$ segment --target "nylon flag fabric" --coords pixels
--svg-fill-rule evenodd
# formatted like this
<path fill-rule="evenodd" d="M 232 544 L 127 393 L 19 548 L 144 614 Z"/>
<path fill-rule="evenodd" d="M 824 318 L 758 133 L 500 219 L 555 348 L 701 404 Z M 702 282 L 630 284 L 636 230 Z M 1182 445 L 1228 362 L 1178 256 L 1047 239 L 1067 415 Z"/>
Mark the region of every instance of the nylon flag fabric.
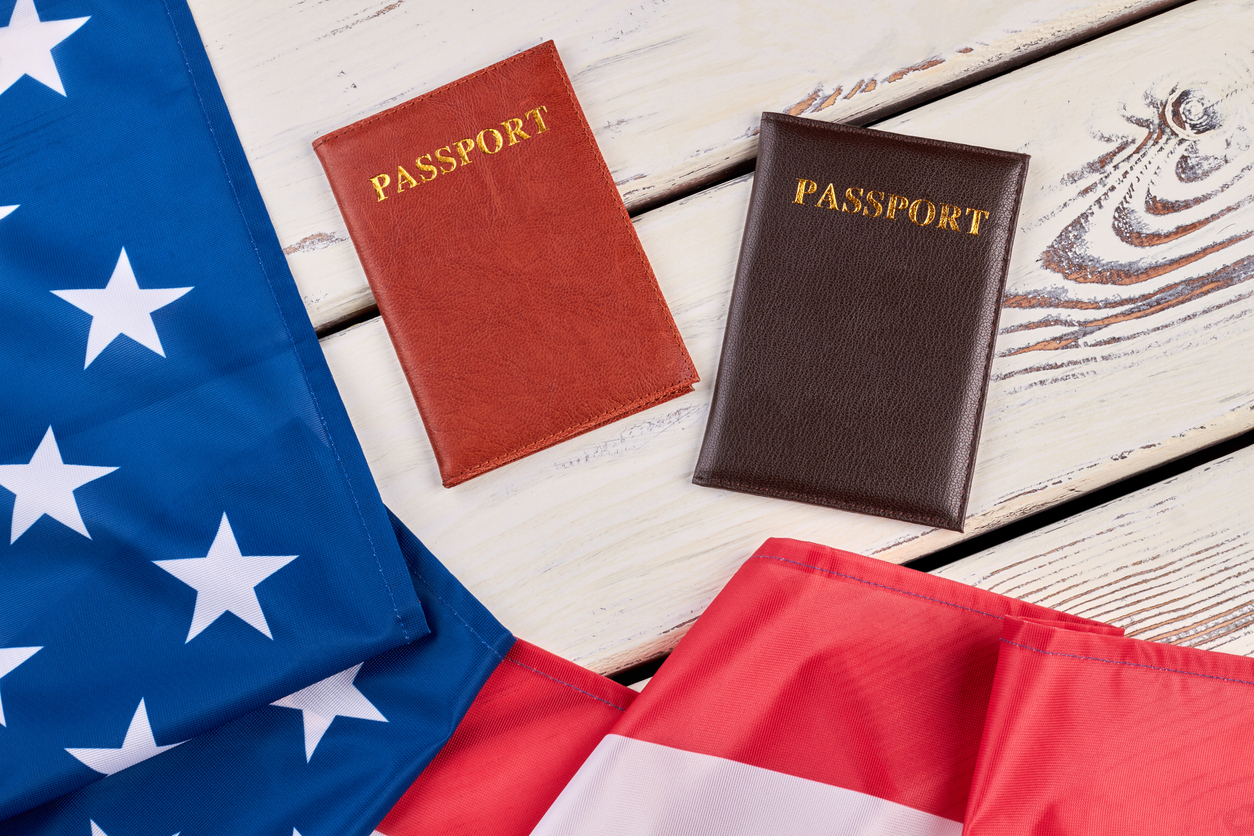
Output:
<path fill-rule="evenodd" d="M 366 836 L 444 743 L 484 683 L 510 651 L 514 640 L 397 520 L 392 521 L 429 619 L 432 635 L 347 670 L 146 761 L 0 824 L 0 836 L 172 836 L 293 836 Z"/>
<path fill-rule="evenodd" d="M 634 699 L 636 692 L 518 639 L 484 686 L 448 743 L 376 829 L 384 836 L 527 836 L 570 779 Z"/>
<path fill-rule="evenodd" d="M 1113 628 L 880 561 L 800 541 L 771 539 L 744 564 L 569 783 L 535 829 L 537 836 L 592 833 L 631 836 L 754 834 L 758 836 L 853 833 L 862 836 L 960 836 L 997 661 L 1003 620 L 1012 617 L 1057 621 L 1117 634 Z"/>
<path fill-rule="evenodd" d="M 972 836 L 1125 836 L 1129 834 L 1232 836 L 1254 833 L 1254 766 L 1249 744 L 1254 735 L 1254 660 L 1227 654 L 1007 620 L 973 789 L 966 833 Z"/>
<path fill-rule="evenodd" d="M 257 192 L 191 18 L 182 0 L 0 0 L 0 296 L 6 316 L 0 335 L 0 706 L 0 817 L 11 816 L 162 751 L 171 762 L 194 757 L 202 742 L 169 748 L 428 633 L 421 604 Z"/>

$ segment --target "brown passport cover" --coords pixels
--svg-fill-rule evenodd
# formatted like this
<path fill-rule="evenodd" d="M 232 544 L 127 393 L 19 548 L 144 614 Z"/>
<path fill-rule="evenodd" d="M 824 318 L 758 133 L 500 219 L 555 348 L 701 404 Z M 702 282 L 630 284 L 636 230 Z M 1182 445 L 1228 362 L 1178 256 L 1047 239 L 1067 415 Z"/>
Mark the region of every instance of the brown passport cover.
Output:
<path fill-rule="evenodd" d="M 1028 161 L 1023 155 L 767 113 L 763 115 L 756 172 L 710 416 L 694 483 L 790 499 L 960 530 L 965 516 L 1005 278 Z"/>
<path fill-rule="evenodd" d="M 686 392 L 699 379 L 551 41 L 314 141 L 419 409 L 446 487 Z"/>

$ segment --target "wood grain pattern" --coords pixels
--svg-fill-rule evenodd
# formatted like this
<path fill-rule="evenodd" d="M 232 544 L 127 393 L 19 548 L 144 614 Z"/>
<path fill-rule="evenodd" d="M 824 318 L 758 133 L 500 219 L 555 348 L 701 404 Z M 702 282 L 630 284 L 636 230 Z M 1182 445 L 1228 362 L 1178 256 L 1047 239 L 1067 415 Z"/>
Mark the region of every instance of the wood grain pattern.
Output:
<path fill-rule="evenodd" d="M 1195 66 L 1186 81 L 1172 75 L 1149 84 L 1140 101 L 1127 102 L 1116 123 L 1091 128 L 1108 148 L 1059 180 L 1059 211 L 1037 221 L 1039 229 L 1053 238 L 1039 255 L 1039 265 L 1057 277 L 1057 285 L 1007 296 L 1004 305 L 1017 313 L 1003 351 L 1007 357 L 1057 349 L 1111 348 L 1159 320 L 1156 314 L 1185 305 L 1225 306 L 1249 293 L 1242 285 L 1254 261 L 1253 231 L 1243 210 L 1254 200 L 1254 178 L 1246 177 L 1254 163 L 1248 132 L 1254 128 L 1250 103 L 1254 96 L 1254 69 L 1248 53 L 1229 57 L 1220 67 Z M 1055 367 L 1070 370 L 1083 362 L 1084 351 Z"/>
<path fill-rule="evenodd" d="M 1132 637 L 1254 656 L 1254 500 L 1249 489 L 1254 482 L 1254 450 L 1248 449 L 937 570 L 936 574 L 1007 595 L 1120 626 Z"/>
<path fill-rule="evenodd" d="M 1132 259 L 1113 229 L 1091 221 L 1072 253 L 1091 264 L 1122 264 L 1133 282 L 1067 280 L 1046 260 L 1064 229 L 1091 209 L 1095 218 L 1122 195 L 1100 201 L 1089 183 L 1114 180 L 1127 190 L 1150 189 L 1164 200 L 1184 200 L 1195 184 L 1177 161 L 1164 168 L 1126 163 L 1112 175 L 1124 138 L 1109 126 L 1123 124 L 1156 134 L 1125 119 L 1172 95 L 1155 91 L 1206 88 L 1222 92 L 1226 116 L 1239 117 L 1254 99 L 1242 66 L 1227 66 L 1250 55 L 1241 33 L 1254 26 L 1254 5 L 1218 1 L 1192 4 L 912 112 L 885 125 L 889 129 L 1028 152 L 1034 156 L 1008 286 L 1009 298 L 1090 299 L 1099 311 L 1125 312 L 1127 289 L 1227 270 L 1227 285 L 1188 295 L 1065 344 L 1019 351 L 1039 335 L 1021 327 L 1042 315 L 1038 308 L 1006 308 L 999 338 L 967 524 L 968 534 L 998 525 L 1253 427 L 1254 391 L 1244 359 L 1254 355 L 1254 307 L 1244 239 L 1210 248 L 1254 227 L 1254 207 L 1236 197 L 1250 188 L 1243 155 L 1247 133 L 1233 125 L 1221 182 L 1230 182 L 1205 212 L 1227 210 L 1220 220 L 1189 229 L 1194 215 L 1151 216 L 1185 231 Z M 704 382 L 690 395 L 560 445 L 450 490 L 440 488 L 431 453 L 384 330 L 375 320 L 325 339 L 324 348 L 385 499 L 509 628 L 546 648 L 601 671 L 616 671 L 668 650 L 741 562 L 768 536 L 796 536 L 900 562 L 956 541 L 954 533 L 812 506 L 697 487 L 690 483 L 713 381 L 750 184 L 747 177 L 643 215 L 636 226 Z M 1202 143 L 1184 137 L 1143 159 L 1201 157 Z M 1177 252 L 1211 250 L 1158 276 L 1149 276 Z"/>
<path fill-rule="evenodd" d="M 327 184 L 309 144 L 318 136 L 551 38 L 556 41 L 599 144 L 629 207 L 711 179 L 755 154 L 757 118 L 762 110 L 784 110 L 832 120 L 859 119 L 1027 59 L 1056 45 L 1168 4 L 1163 0 L 981 0 L 954 5 L 903 0 L 839 3 L 660 2 L 618 3 L 602 0 L 549 3 L 485 0 L 474 3 L 425 3 L 403 0 L 269 0 L 191 0 L 190 4 L 261 190 L 315 326 L 340 320 L 372 304 L 371 296 Z"/>

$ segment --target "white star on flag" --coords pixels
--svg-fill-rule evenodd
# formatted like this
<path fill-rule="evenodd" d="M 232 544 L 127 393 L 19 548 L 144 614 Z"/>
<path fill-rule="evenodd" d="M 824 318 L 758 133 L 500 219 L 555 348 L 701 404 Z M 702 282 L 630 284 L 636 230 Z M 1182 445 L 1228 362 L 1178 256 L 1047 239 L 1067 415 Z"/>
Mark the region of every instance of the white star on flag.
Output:
<path fill-rule="evenodd" d="M 49 427 L 29 463 L 24 465 L 0 465 L 0 486 L 16 495 L 11 525 L 11 545 L 45 514 L 86 537 L 91 538 L 81 517 L 74 495 L 75 490 L 87 483 L 115 471 L 117 467 L 105 467 L 64 464 L 52 428 Z"/>
<path fill-rule="evenodd" d="M 0 649 L 0 678 L 2 678 L 26 661 L 43 647 L 23 647 L 21 648 L 6 648 Z M 0 726 L 6 726 L 2 702 L 0 702 Z"/>
<path fill-rule="evenodd" d="M 305 743 L 307 762 L 311 760 L 313 752 L 335 718 L 339 716 L 383 722 L 388 721 L 352 683 L 364 662 L 309 686 L 289 696 L 276 701 L 271 705 L 299 710 L 303 715 Z"/>
<path fill-rule="evenodd" d="M 182 744 L 178 743 L 161 746 L 156 745 L 149 722 L 144 701 L 142 698 L 131 721 L 121 748 L 66 748 L 67 752 L 90 768 L 107 776 L 112 775 L 135 764 Z"/>
<path fill-rule="evenodd" d="M 28 75 L 62 95 L 67 95 L 50 51 L 87 21 L 89 17 L 42 22 L 32 0 L 17 0 L 7 25 L 0 29 L 0 95 L 23 76 Z"/>
<path fill-rule="evenodd" d="M 273 638 L 253 588 L 298 556 L 242 556 L 227 517 L 224 512 L 218 531 L 206 557 L 154 561 L 157 565 L 197 591 L 195 608 L 188 636 L 187 643 L 229 610 L 269 638 Z"/>
<path fill-rule="evenodd" d="M 85 370 L 118 336 L 125 335 L 161 356 L 165 354 L 151 316 L 153 312 L 175 301 L 193 288 L 170 288 L 140 289 L 124 247 L 106 288 L 57 290 L 52 293 L 92 316 L 84 366 Z"/>
<path fill-rule="evenodd" d="M 18 208 L 18 205 L 13 205 L 9 206 L 0 206 L 0 219 L 2 219 L 10 214 L 16 209 Z"/>

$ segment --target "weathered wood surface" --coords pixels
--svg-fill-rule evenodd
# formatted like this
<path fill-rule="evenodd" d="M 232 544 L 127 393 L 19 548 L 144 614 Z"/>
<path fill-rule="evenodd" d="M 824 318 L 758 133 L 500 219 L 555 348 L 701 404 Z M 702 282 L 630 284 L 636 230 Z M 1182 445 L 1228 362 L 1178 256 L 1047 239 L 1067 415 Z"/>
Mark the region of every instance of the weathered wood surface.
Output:
<path fill-rule="evenodd" d="M 967 526 L 970 535 L 1238 433 L 1254 425 L 1254 386 L 1247 359 L 1254 355 L 1250 205 L 1251 53 L 1243 33 L 1254 30 L 1254 5 L 1199 1 L 892 120 L 889 129 L 1030 152 L 1033 157 L 998 343 Z M 798 536 L 901 562 L 955 541 L 956 534 L 839 511 L 697 487 L 690 483 L 712 386 L 749 189 L 748 177 L 642 215 L 636 226 L 704 381 L 694 393 L 528 458 L 451 490 L 440 488 L 432 455 L 384 330 L 375 320 L 325 339 L 323 345 L 385 499 L 507 626 L 533 642 L 602 671 L 619 670 L 669 649 L 747 555 L 767 536 Z"/>
<path fill-rule="evenodd" d="M 309 145 L 316 137 L 546 40 L 555 39 L 602 151 L 630 207 L 709 179 L 755 154 L 757 120 L 762 110 L 785 110 L 833 120 L 859 119 L 1016 63 L 1068 41 L 1170 4 L 1176 0 L 984 0 L 959 4 L 890 0 L 856 3 L 730 3 L 725 0 L 622 3 L 599 0 L 559 3 L 483 0 L 473 3 L 427 3 L 402 0 L 268 0 L 190 0 L 195 17 L 271 216 L 315 325 L 322 326 L 367 307 L 373 301 L 320 166 Z"/>
<path fill-rule="evenodd" d="M 1254 492 L 1254 449 L 1248 449 L 937 570 L 936 574 L 993 591 L 1123 627 L 1129 636 L 1244 655 L 1254 655 Z"/>

